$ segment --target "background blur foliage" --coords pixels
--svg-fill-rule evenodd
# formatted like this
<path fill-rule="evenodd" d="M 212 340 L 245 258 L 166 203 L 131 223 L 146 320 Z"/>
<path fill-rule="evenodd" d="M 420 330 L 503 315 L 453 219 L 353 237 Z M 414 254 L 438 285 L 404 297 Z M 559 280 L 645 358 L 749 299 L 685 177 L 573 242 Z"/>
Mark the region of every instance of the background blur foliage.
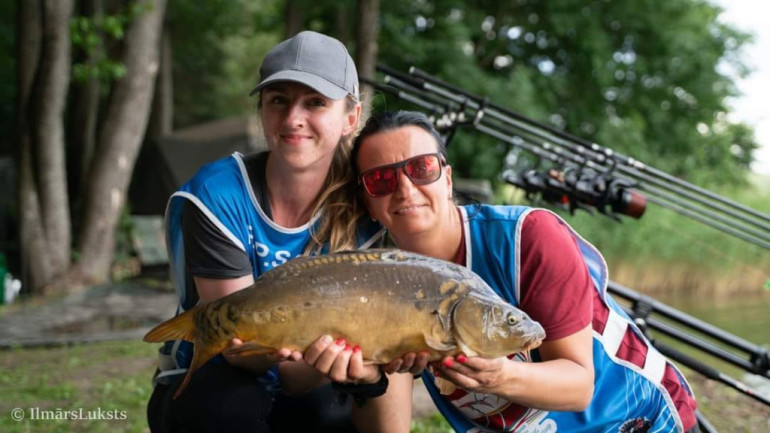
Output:
<path fill-rule="evenodd" d="M 749 128 L 727 122 L 725 98 L 736 93 L 733 83 L 722 71 L 725 63 L 737 71 L 745 71 L 736 54 L 748 36 L 715 22 L 719 10 L 703 1 L 553 1 L 467 2 L 445 1 L 403 2 L 403 9 L 395 7 L 384 10 L 380 41 L 380 61 L 401 69 L 417 66 L 475 94 L 489 96 L 493 101 L 563 130 L 649 162 L 659 168 L 699 183 L 709 180 L 718 183 L 740 182 L 755 145 Z M 466 139 L 453 143 L 454 161 L 462 161 L 461 173 L 478 176 L 471 167 L 493 167 L 495 149 Z M 389 15 L 395 10 L 408 10 L 409 14 Z"/>
<path fill-rule="evenodd" d="M 719 9 L 702 0 L 596 0 L 592 1 L 562 0 L 465 1 L 457 0 L 393 0 L 380 5 L 379 62 L 403 71 L 414 65 L 474 94 L 489 96 L 492 101 L 563 130 L 627 154 L 696 183 L 723 184 L 742 183 L 755 145 L 750 127 L 729 122 L 724 98 L 737 94 L 727 70 L 746 73 L 738 53 L 749 36 L 716 21 Z M 267 0 L 205 1 L 177 0 L 168 8 L 174 48 L 175 124 L 181 126 L 207 119 L 224 117 L 254 109 L 246 94 L 257 79 L 258 65 L 266 50 L 284 36 L 283 2 Z M 478 134 L 459 134 L 449 146 L 456 169 L 463 176 L 497 179 L 506 148 Z M 339 2 L 299 0 L 304 27 L 336 35 L 355 51 L 353 30 L 356 2 L 349 0 Z M 374 102 L 383 109 L 383 97 L 376 97 Z M 397 108 L 392 100 L 387 108 Z"/>
<path fill-rule="evenodd" d="M 257 81 L 259 64 L 268 50 L 283 38 L 282 2 L 265 0 L 176 0 L 170 3 L 166 17 L 171 34 L 173 54 L 174 102 L 174 126 L 180 127 L 215 119 L 245 114 L 256 105 L 250 101 L 247 94 Z"/>
<path fill-rule="evenodd" d="M 737 94 L 730 73 L 747 74 L 740 53 L 750 36 L 717 21 L 720 9 L 703 0 L 474 0 L 393 0 L 379 4 L 379 62 L 404 72 L 413 65 L 456 86 L 549 125 L 606 146 L 709 189 L 746 186 L 749 163 L 756 145 L 751 127 L 728 120 L 726 98 Z M 286 5 L 291 3 L 299 13 L 300 26 L 337 36 L 355 53 L 356 0 L 173 0 L 168 7 L 166 21 L 173 47 L 174 121 L 175 128 L 255 111 L 256 100 L 247 95 L 258 79 L 258 67 L 265 53 L 286 35 Z M 506 197 L 499 175 L 508 148 L 486 136 L 460 131 L 450 145 L 450 156 L 457 176 L 491 179 L 499 197 Z M 0 132 L 7 136 L 13 132 L 14 56 L 14 2 L 3 2 L 0 32 L 0 119 Z M 625 226 L 607 223 L 603 218 L 586 218 L 588 227 L 580 227 L 611 243 Z M 377 109 L 416 108 L 378 94 L 373 100 Z M 7 144 L 0 152 L 12 153 Z"/>
<path fill-rule="evenodd" d="M 750 127 L 727 120 L 725 98 L 737 94 L 727 71 L 748 72 L 740 60 L 740 49 L 749 36 L 716 21 L 720 9 L 702 0 L 514 0 L 503 2 L 487 0 L 391 0 L 380 5 L 379 62 L 400 70 L 416 66 L 470 92 L 490 97 L 492 101 L 548 124 L 622 152 L 698 184 L 732 184 L 742 182 L 755 145 Z M 258 66 L 266 51 L 285 36 L 283 0 L 175 0 L 169 4 L 166 21 L 172 37 L 174 86 L 174 127 L 246 113 L 254 109 L 255 101 L 246 95 L 258 79 Z M 304 27 L 336 35 L 355 51 L 354 27 L 357 1 L 295 0 Z M 497 179 L 505 148 L 477 134 L 459 134 L 449 147 L 459 175 Z M 0 78 L 1 113 L 3 133 L 12 131 L 12 97 L 15 87 L 13 51 L 15 5 L 3 1 L 0 31 L 0 56 L 3 66 Z M 382 108 L 382 96 L 374 100 Z"/>
<path fill-rule="evenodd" d="M 0 5 L 0 136 L 6 137 L 0 141 L 0 155 L 12 153 L 12 149 L 15 115 L 16 73 L 15 45 L 16 29 L 15 21 L 16 9 L 15 2 L 3 1 Z"/>

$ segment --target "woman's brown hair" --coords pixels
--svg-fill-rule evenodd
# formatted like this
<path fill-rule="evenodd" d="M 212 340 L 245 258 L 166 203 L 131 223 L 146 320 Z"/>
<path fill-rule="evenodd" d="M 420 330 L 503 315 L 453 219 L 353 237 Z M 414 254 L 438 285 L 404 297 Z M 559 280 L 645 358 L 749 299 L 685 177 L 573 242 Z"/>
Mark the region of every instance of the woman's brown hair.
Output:
<path fill-rule="evenodd" d="M 327 242 L 330 252 L 355 249 L 357 245 L 357 229 L 359 221 L 366 213 L 365 209 L 359 201 L 354 199 L 357 190 L 355 180 L 354 165 L 350 160 L 354 141 L 372 111 L 368 92 L 361 92 L 361 104 L 362 108 L 357 127 L 352 133 L 342 137 L 337 147 L 320 195 L 316 200 L 312 215 L 321 214 L 321 219 L 319 225 L 310 229 L 312 239 L 305 249 L 305 253 L 318 253 Z M 346 99 L 346 112 L 352 111 L 359 102 L 351 94 Z"/>

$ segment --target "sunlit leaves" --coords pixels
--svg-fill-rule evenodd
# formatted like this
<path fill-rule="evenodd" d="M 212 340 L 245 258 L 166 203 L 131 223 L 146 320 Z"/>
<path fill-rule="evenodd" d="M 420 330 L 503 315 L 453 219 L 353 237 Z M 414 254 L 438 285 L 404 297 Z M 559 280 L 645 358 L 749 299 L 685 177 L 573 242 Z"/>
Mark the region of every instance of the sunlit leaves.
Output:
<path fill-rule="evenodd" d="M 114 14 L 102 14 L 91 17 L 83 16 L 73 16 L 70 21 L 70 37 L 73 46 L 83 51 L 89 60 L 82 62 L 75 62 L 72 67 L 72 75 L 74 80 L 80 82 L 96 79 L 106 83 L 122 78 L 126 72 L 125 66 L 119 61 L 109 58 L 104 48 L 123 39 L 128 25 L 138 17 L 150 11 L 151 5 L 144 2 L 132 2 L 124 9 Z"/>

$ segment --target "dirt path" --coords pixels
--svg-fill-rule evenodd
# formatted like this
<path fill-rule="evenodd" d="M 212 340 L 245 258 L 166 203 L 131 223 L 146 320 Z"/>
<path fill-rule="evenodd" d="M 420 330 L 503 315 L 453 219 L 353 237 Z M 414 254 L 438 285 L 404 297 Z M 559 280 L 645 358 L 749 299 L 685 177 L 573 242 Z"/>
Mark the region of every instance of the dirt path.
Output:
<path fill-rule="evenodd" d="M 0 316 L 0 347 L 22 347 L 49 346 L 82 342 L 104 341 L 141 338 L 152 326 L 171 317 L 175 310 L 176 296 L 168 285 L 138 281 L 96 286 L 85 291 L 54 300 L 23 302 L 7 306 Z"/>

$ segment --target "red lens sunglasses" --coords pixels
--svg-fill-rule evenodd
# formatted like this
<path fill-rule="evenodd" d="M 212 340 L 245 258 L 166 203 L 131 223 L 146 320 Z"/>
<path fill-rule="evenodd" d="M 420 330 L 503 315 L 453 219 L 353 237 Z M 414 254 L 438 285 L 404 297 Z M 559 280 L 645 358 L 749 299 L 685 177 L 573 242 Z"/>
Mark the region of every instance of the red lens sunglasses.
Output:
<path fill-rule="evenodd" d="M 359 177 L 359 183 L 363 185 L 366 192 L 372 197 L 380 197 L 388 195 L 396 191 L 399 183 L 399 170 L 402 169 L 411 182 L 417 185 L 426 185 L 435 182 L 441 177 L 442 169 L 446 164 L 440 153 L 434 153 L 415 156 L 400 162 L 381 166 L 370 169 L 362 173 Z"/>

